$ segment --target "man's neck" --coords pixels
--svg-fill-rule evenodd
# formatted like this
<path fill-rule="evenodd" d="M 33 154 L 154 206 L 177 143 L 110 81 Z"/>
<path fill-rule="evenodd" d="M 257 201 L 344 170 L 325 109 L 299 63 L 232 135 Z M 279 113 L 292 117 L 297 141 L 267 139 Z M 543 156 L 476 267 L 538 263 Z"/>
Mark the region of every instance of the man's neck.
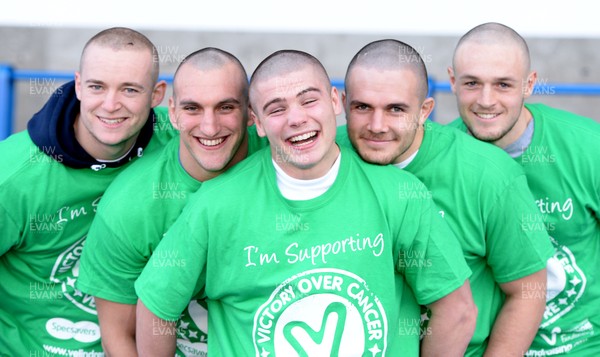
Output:
<path fill-rule="evenodd" d="M 289 176 L 295 179 L 304 180 L 310 180 L 317 179 L 324 176 L 332 167 L 340 154 L 340 149 L 336 143 L 333 143 L 333 145 L 325 155 L 320 162 L 309 168 L 298 168 L 292 165 L 284 165 L 280 166 L 284 173 Z"/>
<path fill-rule="evenodd" d="M 289 200 L 301 201 L 308 200 L 318 197 L 327 192 L 334 183 L 338 175 L 341 159 L 341 153 L 338 154 L 334 162 L 330 168 L 323 176 L 313 179 L 298 179 L 289 175 L 279 166 L 275 160 L 272 161 L 275 168 L 276 174 L 277 185 L 282 195 Z"/>
<path fill-rule="evenodd" d="M 414 158 L 418 152 L 423 142 L 424 136 L 425 134 L 424 125 L 420 125 L 417 129 L 413 141 L 407 150 L 399 156 L 397 160 L 394 160 L 393 165 L 397 167 L 402 168 L 406 167 Z"/>
<path fill-rule="evenodd" d="M 512 158 L 516 158 L 522 155 L 527 149 L 530 145 L 533 138 L 534 126 L 534 120 L 530 120 L 525 130 L 522 135 L 513 142 L 504 148 L 505 152 L 509 154 Z"/>

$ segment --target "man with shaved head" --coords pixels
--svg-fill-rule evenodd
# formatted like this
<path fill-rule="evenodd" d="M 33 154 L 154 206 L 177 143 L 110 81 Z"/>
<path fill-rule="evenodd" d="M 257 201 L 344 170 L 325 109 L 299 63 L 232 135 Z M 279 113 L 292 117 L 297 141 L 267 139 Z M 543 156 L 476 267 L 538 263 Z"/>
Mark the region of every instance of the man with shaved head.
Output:
<path fill-rule="evenodd" d="M 259 138 L 247 115 L 248 82 L 246 72 L 238 59 L 229 53 L 215 48 L 204 48 L 187 56 L 175 72 L 172 96 L 169 100 L 169 113 L 173 126 L 181 133 L 168 143 L 164 151 L 154 157 L 141 160 L 123 172 L 105 193 L 89 233 L 81 262 L 78 289 L 95 297 L 97 306 L 105 351 L 113 356 L 135 356 L 135 312 L 137 300 L 134 283 L 166 231 L 175 220 L 190 197 L 204 182 L 221 174 L 250 154 L 267 145 L 266 141 Z M 204 301 L 193 299 L 186 308 L 177 324 L 178 354 L 198 356 L 206 353 L 207 347 L 206 311 Z M 131 202 L 136 204 L 136 209 L 131 209 Z"/>
<path fill-rule="evenodd" d="M 428 81 L 426 68 L 420 54 L 411 46 L 396 40 L 389 39 L 369 43 L 358 52 L 349 64 L 345 80 L 345 91 L 342 95 L 347 119 L 347 128 L 340 127 L 338 138 L 340 143 L 351 143 L 365 161 L 382 165 L 391 165 L 414 174 L 427 186 L 442 215 L 454 232 L 460 243 L 466 260 L 474 274 L 469 278 L 478 312 L 476 329 L 465 355 L 470 356 L 490 355 L 509 356 L 527 349 L 541 320 L 545 301 L 546 261 L 553 252 L 545 229 L 524 229 L 524 223 L 539 215 L 533 201 L 522 169 L 500 150 L 480 142 L 458 131 L 427 120 L 434 106 L 433 98 L 428 97 Z"/>
<path fill-rule="evenodd" d="M 209 306 L 210 356 L 419 356 L 419 335 L 411 332 L 419 329 L 420 304 L 436 305 L 436 328 L 451 326 L 454 332 L 447 336 L 452 342 L 440 341 L 441 334 L 428 337 L 423 354 L 433 353 L 446 345 L 445 355 L 462 356 L 474 328 L 476 312 L 467 279 L 470 273 L 455 240 L 446 240 L 452 233 L 438 214 L 422 183 L 410 174 L 392 168 L 365 164 L 353 151 L 335 144 L 336 118 L 341 109 L 338 93 L 320 62 L 308 53 L 284 49 L 270 55 L 255 70 L 250 83 L 251 115 L 255 120 L 259 134 L 268 138 L 271 146 L 203 185 L 163 239 L 136 283 L 138 297 L 138 345 L 140 354 L 146 356 L 171 356 L 175 338 L 156 329 L 177 319 L 193 295 L 202 290 Z M 185 262 L 185 267 L 161 264 L 167 255 Z"/>
<path fill-rule="evenodd" d="M 88 41 L 82 53 L 79 71 L 75 72 L 75 79 L 57 88 L 45 105 L 28 123 L 27 130 L 13 135 L 0 143 L 3 158 L 0 170 L 0 356 L 82 355 L 103 356 L 94 298 L 74 288 L 79 272 L 79 259 L 101 196 L 116 176 L 133 161 L 163 147 L 173 131 L 153 131 L 158 119 L 153 110 L 163 99 L 166 83 L 158 80 L 159 64 L 156 58 L 156 48 L 146 36 L 132 29 L 117 27 L 101 31 Z"/>
<path fill-rule="evenodd" d="M 591 119 L 539 104 L 524 104 L 532 93 L 537 74 L 530 69 L 530 56 L 525 40 L 511 28 L 497 23 L 486 23 L 473 28 L 460 39 L 455 50 L 452 65 L 448 70 L 461 117 L 451 124 L 476 138 L 501 148 L 523 167 L 536 204 L 544 219 L 538 222 L 532 222 L 547 229 L 555 250 L 554 257 L 548 261 L 548 287 L 545 312 L 538 332 L 526 356 L 538 356 L 569 354 L 580 356 L 596 356 L 600 350 L 600 287 L 596 283 L 600 278 L 600 156 L 600 125 Z"/>

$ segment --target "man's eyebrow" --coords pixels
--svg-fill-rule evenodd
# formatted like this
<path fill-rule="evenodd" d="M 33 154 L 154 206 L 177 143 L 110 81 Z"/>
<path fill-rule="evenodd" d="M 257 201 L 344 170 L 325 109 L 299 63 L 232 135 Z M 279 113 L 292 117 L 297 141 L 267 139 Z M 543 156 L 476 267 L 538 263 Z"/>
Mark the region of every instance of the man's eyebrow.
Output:
<path fill-rule="evenodd" d="M 314 87 L 309 87 L 299 91 L 296 95 L 296 97 L 300 97 L 305 94 L 311 92 L 316 92 L 321 93 L 321 89 Z M 277 103 L 283 102 L 287 101 L 284 98 L 278 97 L 267 102 L 263 107 L 263 112 L 271 105 Z"/>
<path fill-rule="evenodd" d="M 359 100 L 351 100 L 349 104 L 351 106 L 356 106 L 363 105 L 371 107 L 369 104 Z"/>
<path fill-rule="evenodd" d="M 387 109 L 395 107 L 399 107 L 405 109 L 406 109 L 410 107 L 407 103 L 400 102 L 396 102 L 394 103 L 390 103 L 385 105 L 386 110 Z M 349 102 L 350 107 L 361 106 L 363 105 L 371 108 L 373 107 L 371 104 L 364 102 L 360 100 L 353 100 Z"/>
<path fill-rule="evenodd" d="M 125 82 L 121 84 L 120 83 L 120 87 L 134 87 L 138 88 L 142 90 L 144 89 L 144 85 L 134 82 Z M 105 81 L 95 79 L 88 79 L 83 82 L 87 84 L 106 85 Z"/>
<path fill-rule="evenodd" d="M 311 92 L 315 91 L 319 93 L 321 93 L 321 90 L 319 88 L 313 87 L 309 87 L 299 92 L 296 96 L 297 97 L 299 97 L 309 92 Z"/>
<path fill-rule="evenodd" d="M 188 106 L 186 105 L 201 106 L 196 101 L 189 99 L 185 99 L 180 101 L 177 103 L 177 106 Z"/>
<path fill-rule="evenodd" d="M 500 77 L 498 78 L 493 78 L 493 81 L 496 82 L 517 82 L 520 80 L 510 77 Z M 468 74 L 466 74 L 459 77 L 463 80 L 480 80 L 480 78 L 474 75 Z"/>
<path fill-rule="evenodd" d="M 241 103 L 237 98 L 231 97 L 226 99 L 225 99 L 218 102 L 217 105 L 230 104 L 235 104 L 240 105 Z"/>
<path fill-rule="evenodd" d="M 265 112 L 269 106 L 276 103 L 285 102 L 285 99 L 280 97 L 276 98 L 275 98 L 269 101 L 263 106 L 262 111 Z"/>

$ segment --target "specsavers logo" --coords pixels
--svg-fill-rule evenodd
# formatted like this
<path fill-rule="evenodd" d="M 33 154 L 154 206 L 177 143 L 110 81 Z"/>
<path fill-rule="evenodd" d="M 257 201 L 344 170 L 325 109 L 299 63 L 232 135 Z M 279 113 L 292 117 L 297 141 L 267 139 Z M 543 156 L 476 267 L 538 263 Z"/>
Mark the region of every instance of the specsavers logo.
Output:
<path fill-rule="evenodd" d="M 83 321 L 75 323 L 69 320 L 61 318 L 52 318 L 46 322 L 46 328 L 50 335 L 56 338 L 64 340 L 74 339 L 77 341 L 85 343 L 96 341 L 100 338 L 100 329 L 97 323 L 87 321 Z"/>
<path fill-rule="evenodd" d="M 253 337 L 256 355 L 262 357 L 277 356 L 385 356 L 388 327 L 385 312 L 377 296 L 369 290 L 365 281 L 353 273 L 336 269 L 314 269 L 291 277 L 277 287 L 268 300 L 257 311 L 254 318 Z"/>

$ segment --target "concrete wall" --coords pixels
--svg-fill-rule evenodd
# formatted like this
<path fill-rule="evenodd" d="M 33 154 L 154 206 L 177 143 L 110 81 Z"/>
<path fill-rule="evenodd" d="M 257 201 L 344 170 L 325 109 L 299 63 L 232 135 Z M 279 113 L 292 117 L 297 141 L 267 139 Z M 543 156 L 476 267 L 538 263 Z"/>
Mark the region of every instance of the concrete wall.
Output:
<path fill-rule="evenodd" d="M 219 47 L 232 53 L 240 59 L 250 75 L 262 59 L 276 50 L 287 48 L 307 51 L 320 59 L 333 79 L 342 79 L 347 65 L 354 54 L 369 41 L 385 38 L 395 38 L 411 44 L 422 56 L 426 62 L 430 76 L 436 80 L 448 81 L 446 69 L 450 63 L 452 53 L 458 37 L 454 36 L 421 36 L 397 34 L 364 35 L 346 34 L 295 34 L 169 31 L 162 31 L 139 29 L 155 43 L 159 52 L 162 74 L 172 74 L 181 60 L 188 54 L 200 48 L 210 46 Z M 72 72 L 77 69 L 81 50 L 86 41 L 101 29 L 45 27 L 0 27 L 0 62 L 9 64 L 19 69 L 38 69 Z M 539 81 L 543 83 L 600 83 L 600 39 L 561 39 L 527 38 L 532 57 L 532 65 L 538 72 Z M 30 81 L 21 81 L 17 84 L 15 131 L 23 130 L 28 119 L 39 110 L 54 89 L 63 82 L 35 79 Z M 530 102 L 542 102 L 600 120 L 600 97 L 544 95 L 531 97 Z M 457 113 L 454 97 L 450 94 L 438 94 L 435 119 L 445 123 L 456 117 Z M 343 115 L 338 121 L 343 122 Z"/>

